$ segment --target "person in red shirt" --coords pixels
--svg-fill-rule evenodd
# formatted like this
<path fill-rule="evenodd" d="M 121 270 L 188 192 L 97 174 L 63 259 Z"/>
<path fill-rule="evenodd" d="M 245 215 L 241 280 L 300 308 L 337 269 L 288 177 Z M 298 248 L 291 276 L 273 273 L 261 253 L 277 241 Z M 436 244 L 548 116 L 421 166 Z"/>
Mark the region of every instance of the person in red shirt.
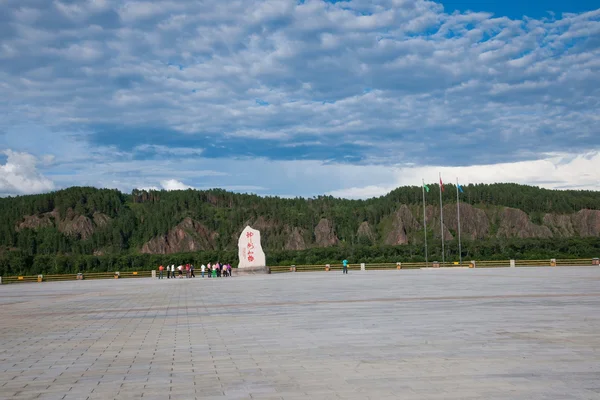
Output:
<path fill-rule="evenodd" d="M 164 268 L 161 264 L 159 267 L 159 279 L 163 279 L 163 272 Z"/>

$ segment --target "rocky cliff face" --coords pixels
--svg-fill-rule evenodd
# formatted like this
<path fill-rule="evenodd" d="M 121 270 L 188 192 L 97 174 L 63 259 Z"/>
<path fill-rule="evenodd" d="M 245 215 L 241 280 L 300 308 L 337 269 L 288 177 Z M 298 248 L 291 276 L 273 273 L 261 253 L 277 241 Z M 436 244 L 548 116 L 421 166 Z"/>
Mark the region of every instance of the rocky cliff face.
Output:
<path fill-rule="evenodd" d="M 534 225 L 527 214 L 521 210 L 512 208 L 505 208 L 502 212 L 500 218 L 500 225 L 496 236 L 499 238 L 510 238 L 514 237 L 523 238 L 548 238 L 553 236 L 551 230 L 546 226 Z"/>
<path fill-rule="evenodd" d="M 182 252 L 192 252 L 202 250 L 211 250 L 215 248 L 215 242 L 218 235 L 214 232 L 209 231 L 205 226 L 195 221 L 188 217 L 171 230 L 165 235 L 153 238 L 142 246 L 141 252 L 153 254 L 170 254 Z"/>
<path fill-rule="evenodd" d="M 286 250 L 305 250 L 307 247 L 303 235 L 304 232 L 298 227 L 291 228 L 291 230 L 288 226 L 286 230 L 287 234 L 287 239 L 284 248 Z"/>
<path fill-rule="evenodd" d="M 385 237 L 385 244 L 390 245 L 396 245 L 407 244 L 412 233 L 417 230 L 422 228 L 406 205 L 401 205 L 399 209 L 392 215 L 392 227 Z"/>
<path fill-rule="evenodd" d="M 356 238 L 359 244 L 403 245 L 410 243 L 420 243 L 423 239 L 423 208 L 416 206 L 399 205 L 390 214 L 382 216 L 378 223 L 363 221 L 349 231 L 347 225 L 343 231 L 337 232 L 334 218 L 322 218 L 313 226 L 292 226 L 284 224 L 268 215 L 260 215 L 249 219 L 227 240 L 228 249 L 235 248 L 241 231 L 247 224 L 260 231 L 266 249 L 304 250 L 313 247 L 326 247 L 338 245 L 342 239 L 347 243 Z M 600 237 L 600 210 L 581 210 L 577 213 L 565 215 L 557 214 L 534 215 L 534 219 L 521 210 L 497 206 L 482 208 L 460 203 L 461 232 L 463 239 L 481 240 L 491 238 L 541 238 L 564 237 Z M 183 220 L 165 234 L 148 240 L 141 248 L 142 253 L 165 254 L 216 249 L 218 235 L 199 222 L 189 217 Z M 36 215 L 25 215 L 15 226 L 16 231 L 27 229 L 38 230 L 52 226 L 66 235 L 84 240 L 88 239 L 99 229 L 110 228 L 111 218 L 97 211 L 90 217 L 78 214 L 69 208 L 62 216 L 57 210 Z M 446 204 L 444 208 L 444 236 L 447 241 L 453 240 L 458 230 L 458 218 L 456 204 Z M 439 239 L 441 228 L 440 212 L 438 207 L 428 205 L 425 210 L 428 233 Z M 94 255 L 110 254 L 110 248 L 94 249 Z"/>
<path fill-rule="evenodd" d="M 582 237 L 595 236 L 600 236 L 600 210 L 592 210 L 584 209 L 573 215 L 572 219 L 574 226 L 575 231 Z"/>
<path fill-rule="evenodd" d="M 573 224 L 572 217 L 568 215 L 545 214 L 543 218 L 543 224 L 550 229 L 553 237 L 571 237 L 575 235 L 575 230 Z"/>
<path fill-rule="evenodd" d="M 427 226 L 428 232 L 432 232 L 433 236 L 438 239 L 441 237 L 442 230 L 440 226 L 440 211 L 438 207 L 428 206 L 426 208 L 426 216 Z M 454 236 L 449 229 L 448 220 L 446 215 L 446 211 L 448 208 L 448 206 L 444 206 L 444 223 L 443 227 L 444 235 L 444 239 L 447 241 L 453 240 Z M 461 220 L 462 223 L 462 217 Z"/>
<path fill-rule="evenodd" d="M 334 228 L 332 222 L 328 219 L 322 218 L 317 225 L 314 230 L 315 240 L 315 245 L 318 247 L 326 247 L 333 246 L 339 243 L 339 240 L 335 233 Z"/>
<path fill-rule="evenodd" d="M 460 220 L 461 236 L 465 238 L 469 238 L 473 240 L 482 239 L 486 238 L 489 234 L 490 230 L 490 222 L 488 217 L 484 210 L 476 208 L 464 203 L 460 203 Z M 444 222 L 447 227 L 455 232 L 458 232 L 458 212 L 456 204 L 444 206 Z"/>
<path fill-rule="evenodd" d="M 359 226 L 358 230 L 357 231 L 357 237 L 361 238 L 365 238 L 369 241 L 373 243 L 373 241 L 374 243 L 376 238 L 372 228 L 368 221 L 363 221 Z"/>
<path fill-rule="evenodd" d="M 44 213 L 40 215 L 35 215 L 25 216 L 22 222 L 17 224 L 16 230 L 29 229 L 37 230 L 46 227 L 55 227 L 61 232 L 69 236 L 79 237 L 83 240 L 87 239 L 92 236 L 96 229 L 104 227 L 110 223 L 111 218 L 102 213 L 96 211 L 93 215 L 93 220 L 85 216 L 77 214 L 73 209 L 69 208 L 66 213 L 62 218 L 56 209 L 50 212 Z"/>

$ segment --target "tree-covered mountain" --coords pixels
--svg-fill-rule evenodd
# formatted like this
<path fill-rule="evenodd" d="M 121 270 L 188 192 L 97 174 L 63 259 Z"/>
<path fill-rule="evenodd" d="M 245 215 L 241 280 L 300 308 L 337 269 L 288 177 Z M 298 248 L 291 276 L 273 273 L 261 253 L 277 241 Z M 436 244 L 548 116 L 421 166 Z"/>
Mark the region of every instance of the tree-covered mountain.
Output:
<path fill-rule="evenodd" d="M 135 190 L 129 195 L 113 190 L 84 187 L 75 187 L 50 193 L 0 199 L 0 274 L 14 273 L 17 263 L 35 272 L 57 258 L 68 260 L 87 258 L 86 264 L 104 265 L 102 260 L 127 257 L 130 262 L 123 264 L 123 269 L 137 260 L 146 260 L 153 255 L 167 259 L 182 253 L 228 257 L 234 262 L 238 234 L 247 224 L 259 229 L 270 261 L 292 262 L 299 256 L 316 263 L 328 259 L 327 254 L 362 251 L 367 258 L 389 253 L 391 258 L 401 256 L 416 259 L 421 258 L 424 238 L 422 196 L 422 187 L 401 187 L 384 196 L 365 200 L 349 200 L 324 196 L 292 199 L 232 193 L 222 190 L 149 191 Z M 558 191 L 514 184 L 464 185 L 460 200 L 461 226 L 465 257 L 477 257 L 476 250 L 500 245 L 499 255 L 504 255 L 508 244 L 517 246 L 535 242 L 537 247 L 567 255 L 593 256 L 600 238 L 600 191 Z M 447 184 L 443 193 L 444 211 L 443 229 L 449 258 L 457 256 L 455 247 L 458 225 L 455 187 Z M 439 186 L 432 184 L 426 198 L 425 218 L 433 257 L 438 251 L 434 243 L 441 244 Z"/>

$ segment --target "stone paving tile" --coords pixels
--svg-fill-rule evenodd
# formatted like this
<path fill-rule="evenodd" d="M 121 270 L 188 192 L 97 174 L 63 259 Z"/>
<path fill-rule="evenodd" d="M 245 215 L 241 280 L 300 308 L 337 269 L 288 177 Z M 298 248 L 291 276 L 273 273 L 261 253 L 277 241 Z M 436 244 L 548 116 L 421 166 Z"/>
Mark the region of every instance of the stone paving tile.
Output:
<path fill-rule="evenodd" d="M 352 272 L 346 276 L 336 273 L 305 273 L 213 279 L 86 281 L 0 286 L 0 305 L 0 326 L 0 399 L 372 399 L 600 399 L 600 268 L 561 268 L 388 271 Z"/>

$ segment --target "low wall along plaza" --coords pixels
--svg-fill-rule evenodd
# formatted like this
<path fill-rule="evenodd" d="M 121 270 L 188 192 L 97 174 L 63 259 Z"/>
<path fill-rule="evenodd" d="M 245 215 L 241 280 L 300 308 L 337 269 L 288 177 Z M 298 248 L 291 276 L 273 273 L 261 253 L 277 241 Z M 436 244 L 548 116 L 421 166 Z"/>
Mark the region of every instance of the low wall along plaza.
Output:
<path fill-rule="evenodd" d="M 439 269 L 450 268 L 493 268 L 516 267 L 558 267 L 581 266 L 600 267 L 600 258 L 591 259 L 516 260 L 474 261 L 465 262 L 461 265 L 450 261 L 443 265 L 439 264 Z M 145 278 L 156 277 L 156 271 L 150 270 L 143 271 L 88 273 L 83 272 L 75 274 L 47 275 L 15 276 L 0 277 L 0 284 L 25 283 L 35 283 L 78 280 Z M 246 270 L 247 274 L 261 274 L 299 272 L 313 272 L 318 271 L 329 272 L 342 271 L 342 263 L 336 264 L 285 266 L 262 267 L 260 271 Z M 395 270 L 399 271 L 434 267 L 433 262 L 427 264 L 423 262 L 417 263 L 397 262 L 395 263 L 369 263 L 349 264 L 347 269 L 356 271 L 383 270 Z M 233 276 L 247 275 L 235 267 L 232 271 Z"/>

